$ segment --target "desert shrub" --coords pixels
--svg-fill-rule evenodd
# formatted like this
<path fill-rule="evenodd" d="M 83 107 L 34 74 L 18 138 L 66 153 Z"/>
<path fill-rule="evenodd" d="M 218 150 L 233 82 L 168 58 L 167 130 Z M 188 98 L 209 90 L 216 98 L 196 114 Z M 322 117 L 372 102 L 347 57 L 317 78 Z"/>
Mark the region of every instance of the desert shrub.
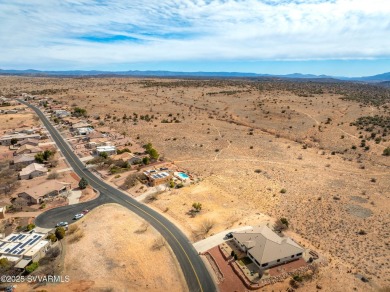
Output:
<path fill-rule="evenodd" d="M 117 154 L 121 154 L 126 152 L 131 153 L 130 149 L 126 148 L 119 150 L 118 148 L 117 153 Z"/>
<path fill-rule="evenodd" d="M 25 269 L 28 274 L 32 273 L 34 271 L 38 268 L 39 265 L 38 262 L 33 262 L 33 263 L 27 266 L 26 267 Z"/>
<path fill-rule="evenodd" d="M 166 243 L 164 238 L 161 236 L 156 239 L 155 239 L 151 248 L 153 250 L 159 250 L 163 247 L 164 247 Z"/>
<path fill-rule="evenodd" d="M 73 111 L 73 115 L 77 117 L 78 117 L 85 116 L 83 117 L 87 116 L 87 112 L 86 109 L 81 108 L 79 107 L 75 107 Z"/>
<path fill-rule="evenodd" d="M 60 176 L 59 175 L 56 171 L 54 171 L 50 173 L 47 178 L 50 179 L 56 179 Z"/>
<path fill-rule="evenodd" d="M 135 233 L 139 233 L 138 234 L 146 232 L 149 227 L 149 222 L 148 224 L 145 220 L 135 232 Z"/>
<path fill-rule="evenodd" d="M 284 194 L 285 192 L 286 194 L 287 190 L 283 188 L 283 189 L 280 190 L 280 193 Z"/>
<path fill-rule="evenodd" d="M 79 226 L 74 224 L 72 225 L 70 225 L 67 232 L 68 235 L 72 235 L 74 233 L 79 230 Z"/>
<path fill-rule="evenodd" d="M 390 156 L 390 147 L 386 147 L 388 148 L 384 149 L 383 154 L 385 156 Z"/>
<path fill-rule="evenodd" d="M 108 158 L 108 154 L 106 152 L 103 152 L 99 153 L 99 156 L 105 159 L 106 159 Z"/>
<path fill-rule="evenodd" d="M 58 237 L 56 238 L 60 240 L 64 238 L 65 236 L 65 229 L 62 227 L 57 227 L 55 231 L 55 236 Z"/>
<path fill-rule="evenodd" d="M 2 271 L 3 272 L 8 270 L 11 266 L 11 262 L 6 258 L 1 258 L 0 261 L 0 271 Z"/>
<path fill-rule="evenodd" d="M 289 225 L 289 223 L 287 219 L 285 218 L 280 218 L 280 222 L 288 227 Z"/>
<path fill-rule="evenodd" d="M 214 221 L 210 219 L 207 219 L 203 221 L 201 225 L 201 229 L 204 235 L 208 234 L 211 229 L 212 229 L 215 224 L 215 222 Z"/>
<path fill-rule="evenodd" d="M 287 229 L 288 227 L 288 222 L 286 218 L 281 218 L 275 222 L 274 229 L 275 231 L 280 232 Z"/>
<path fill-rule="evenodd" d="M 72 243 L 78 242 L 84 235 L 84 231 L 80 229 L 76 231 L 75 231 L 69 239 L 69 242 Z"/>
<path fill-rule="evenodd" d="M 126 177 L 125 181 L 121 187 L 121 188 L 126 189 L 133 187 L 140 181 L 145 179 L 146 178 L 144 174 L 140 173 L 132 173 Z"/>
<path fill-rule="evenodd" d="M 56 242 L 58 240 L 55 234 L 51 233 L 47 236 L 46 240 L 47 239 L 50 240 L 52 242 Z"/>
<path fill-rule="evenodd" d="M 200 212 L 202 208 L 202 204 L 199 202 L 194 202 L 192 205 L 193 208 L 195 212 Z"/>

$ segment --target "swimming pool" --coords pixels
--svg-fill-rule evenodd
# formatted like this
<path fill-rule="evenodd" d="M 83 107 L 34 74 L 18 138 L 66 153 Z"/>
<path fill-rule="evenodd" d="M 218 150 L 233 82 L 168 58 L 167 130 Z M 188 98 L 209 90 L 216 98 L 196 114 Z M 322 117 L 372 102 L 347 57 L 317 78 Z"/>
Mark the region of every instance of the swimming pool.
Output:
<path fill-rule="evenodd" d="M 178 177 L 184 180 L 189 178 L 189 177 L 186 173 L 180 172 L 178 172 L 177 175 Z"/>

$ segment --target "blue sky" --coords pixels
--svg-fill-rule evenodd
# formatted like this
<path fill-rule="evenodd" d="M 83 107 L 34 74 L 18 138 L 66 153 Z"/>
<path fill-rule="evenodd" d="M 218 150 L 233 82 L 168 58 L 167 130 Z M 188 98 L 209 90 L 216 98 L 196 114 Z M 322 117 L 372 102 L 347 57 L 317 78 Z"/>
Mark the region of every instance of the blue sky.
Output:
<path fill-rule="evenodd" d="M 0 0 L 0 69 L 80 70 L 109 70 L 113 71 L 136 70 L 209 71 L 249 72 L 275 74 L 303 73 L 322 74 L 337 76 L 366 76 L 390 71 L 390 2 L 386 0 L 191 0 L 133 0 L 129 1 L 107 0 L 70 0 L 66 1 L 42 0 Z"/>

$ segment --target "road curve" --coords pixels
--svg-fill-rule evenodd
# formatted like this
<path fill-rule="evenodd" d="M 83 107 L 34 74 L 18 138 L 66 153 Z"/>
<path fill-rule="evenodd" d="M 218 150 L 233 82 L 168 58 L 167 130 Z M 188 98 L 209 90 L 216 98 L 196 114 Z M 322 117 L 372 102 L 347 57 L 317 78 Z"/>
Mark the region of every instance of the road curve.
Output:
<path fill-rule="evenodd" d="M 19 101 L 34 110 L 41 120 L 49 132 L 52 138 L 56 143 L 58 147 L 73 169 L 80 177 L 86 178 L 90 185 L 101 193 L 99 197 L 89 202 L 53 209 L 46 212 L 37 217 L 36 224 L 43 227 L 51 227 L 59 221 L 69 221 L 74 214 L 84 209 L 89 209 L 105 203 L 117 203 L 127 208 L 151 224 L 165 239 L 173 251 L 180 265 L 187 283 L 189 291 L 202 291 L 206 292 L 217 291 L 216 287 L 209 273 L 202 260 L 187 237 L 173 224 L 162 215 L 142 204 L 108 184 L 98 179 L 95 175 L 90 172 L 73 152 L 56 129 L 52 125 L 44 114 L 37 107 L 19 99 Z M 131 239 L 129 234 L 129 243 Z"/>

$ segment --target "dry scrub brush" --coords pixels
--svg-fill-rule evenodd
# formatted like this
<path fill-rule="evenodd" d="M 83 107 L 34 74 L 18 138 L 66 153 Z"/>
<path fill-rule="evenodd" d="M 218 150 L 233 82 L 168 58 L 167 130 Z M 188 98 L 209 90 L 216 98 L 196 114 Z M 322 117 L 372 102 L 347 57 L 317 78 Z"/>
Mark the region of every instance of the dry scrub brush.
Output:
<path fill-rule="evenodd" d="M 203 220 L 198 229 L 193 232 L 193 235 L 195 239 L 197 239 L 205 237 L 214 226 L 215 225 L 215 221 L 211 219 L 208 218 Z"/>
<path fill-rule="evenodd" d="M 84 231 L 80 229 L 76 230 L 78 231 L 75 231 L 69 239 L 69 243 L 73 243 L 78 242 L 83 236 L 84 238 Z"/>
<path fill-rule="evenodd" d="M 143 222 L 140 226 L 134 233 L 136 233 L 140 234 L 146 232 L 149 226 L 149 223 L 145 222 Z"/>
<path fill-rule="evenodd" d="M 68 229 L 67 234 L 70 235 L 74 234 L 75 232 L 79 230 L 79 226 L 74 224 L 72 225 L 70 225 Z"/>
<path fill-rule="evenodd" d="M 164 247 L 166 243 L 165 239 L 161 236 L 160 236 L 156 239 L 155 239 L 151 248 L 153 250 L 159 250 L 163 247 Z"/>

